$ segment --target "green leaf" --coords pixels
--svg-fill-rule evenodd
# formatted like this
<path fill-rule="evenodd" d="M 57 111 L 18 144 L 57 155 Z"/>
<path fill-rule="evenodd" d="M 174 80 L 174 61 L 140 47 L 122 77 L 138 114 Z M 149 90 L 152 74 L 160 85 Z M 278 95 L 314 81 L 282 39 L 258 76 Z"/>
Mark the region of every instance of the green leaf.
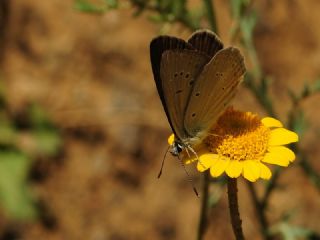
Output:
<path fill-rule="evenodd" d="M 60 136 L 57 131 L 45 129 L 41 130 L 40 130 L 33 132 L 33 136 L 35 139 L 37 146 L 37 154 L 48 156 L 54 156 L 59 150 L 62 144 L 62 140 Z"/>
<path fill-rule="evenodd" d="M 288 94 L 292 102 L 295 104 L 297 103 L 299 99 L 294 92 L 290 89 L 288 89 Z"/>
<path fill-rule="evenodd" d="M 219 202 L 222 196 L 222 194 L 223 192 L 221 188 L 219 188 L 215 189 L 209 196 L 208 203 L 209 208 L 212 208 L 216 206 Z"/>
<path fill-rule="evenodd" d="M 251 1 L 252 0 L 231 0 L 231 11 L 233 18 L 237 19 L 241 18 L 245 14 L 245 10 L 249 5 Z"/>
<path fill-rule="evenodd" d="M 158 14 L 151 14 L 153 15 L 149 15 L 148 18 L 149 20 L 155 23 L 160 23 L 164 22 L 165 19 L 164 19 L 162 15 Z"/>
<path fill-rule="evenodd" d="M 35 206 L 35 203 L 28 185 L 26 181 L 30 166 L 31 161 L 26 156 L 21 153 L 13 151 L 2 151 L 0 154 L 0 202 L 3 208 L 9 217 L 16 219 L 27 220 L 35 219 L 37 216 L 37 210 Z"/>
<path fill-rule="evenodd" d="M 260 86 L 260 90 L 262 95 L 267 95 L 268 93 L 269 85 L 270 79 L 269 79 L 265 76 L 261 79 Z"/>
<path fill-rule="evenodd" d="M 319 79 L 317 80 L 313 83 L 311 87 L 312 91 L 313 92 L 317 92 L 315 93 L 320 92 L 320 79 Z"/>
<path fill-rule="evenodd" d="M 118 6 L 118 1 L 116 0 L 104 0 L 104 2 L 109 9 L 116 9 Z"/>
<path fill-rule="evenodd" d="M 255 13 L 253 11 L 252 14 L 244 17 L 240 19 L 240 25 L 242 32 L 244 40 L 246 43 L 246 44 L 250 43 L 250 46 L 253 38 L 253 31 L 256 25 L 257 19 L 257 17 Z"/>
<path fill-rule="evenodd" d="M 294 116 L 293 121 L 292 127 L 294 132 L 295 132 L 301 137 L 302 137 L 307 128 L 308 125 L 303 111 L 302 110 L 298 110 L 298 112 L 296 112 Z"/>
<path fill-rule="evenodd" d="M 303 90 L 301 94 L 301 98 L 304 98 L 309 96 L 311 92 L 311 90 L 309 84 L 305 83 L 304 86 Z"/>
<path fill-rule="evenodd" d="M 309 236 L 314 233 L 310 230 L 302 227 L 299 227 L 291 225 L 287 222 L 282 222 L 272 227 L 270 231 L 273 234 L 279 234 L 281 235 L 283 240 L 290 240 L 305 239 L 309 237 Z"/>
<path fill-rule="evenodd" d="M 174 0 L 176 1 L 171 1 L 171 13 L 175 16 L 184 16 L 182 15 L 186 14 L 186 1 L 184 0 Z"/>
<path fill-rule="evenodd" d="M 242 4 L 242 0 L 232 0 L 230 1 L 231 7 L 231 11 L 233 18 L 237 19 L 240 18 L 241 14 Z"/>
<path fill-rule="evenodd" d="M 17 135 L 16 131 L 13 125 L 5 115 L 0 113 L 0 145 L 12 145 L 15 143 Z"/>
<path fill-rule="evenodd" d="M 32 104 L 29 106 L 28 113 L 32 127 L 36 129 L 49 128 L 53 128 L 53 126 L 47 115 L 47 114 L 40 105 L 36 104 Z"/>
<path fill-rule="evenodd" d="M 91 13 L 103 13 L 107 10 L 106 9 L 105 7 L 97 6 L 93 4 L 86 0 L 75 0 L 74 7 L 76 9 L 80 11 Z"/>

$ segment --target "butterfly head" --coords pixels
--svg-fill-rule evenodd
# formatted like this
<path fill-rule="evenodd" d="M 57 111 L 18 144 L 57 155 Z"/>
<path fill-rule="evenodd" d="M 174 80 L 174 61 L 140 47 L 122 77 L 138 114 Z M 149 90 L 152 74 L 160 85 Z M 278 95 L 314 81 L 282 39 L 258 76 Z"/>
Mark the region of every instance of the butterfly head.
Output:
<path fill-rule="evenodd" d="M 179 156 L 180 152 L 182 152 L 182 151 L 184 148 L 183 144 L 178 141 L 174 141 L 171 145 L 170 150 L 169 150 L 172 155 L 175 156 Z"/>

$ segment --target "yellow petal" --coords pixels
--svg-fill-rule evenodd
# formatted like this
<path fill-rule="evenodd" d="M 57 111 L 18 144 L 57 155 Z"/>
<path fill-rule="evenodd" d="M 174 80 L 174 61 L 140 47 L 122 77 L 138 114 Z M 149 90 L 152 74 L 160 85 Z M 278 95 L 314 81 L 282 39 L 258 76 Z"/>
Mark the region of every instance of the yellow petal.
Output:
<path fill-rule="evenodd" d="M 279 128 L 271 130 L 269 142 L 270 147 L 271 146 L 276 146 L 283 145 L 298 141 L 298 135 L 294 132 L 291 131 L 284 128 Z"/>
<path fill-rule="evenodd" d="M 218 158 L 217 159 L 212 165 L 210 169 L 210 173 L 212 177 L 217 177 L 219 176 L 224 172 L 230 161 L 230 159 L 228 158 L 220 158 L 222 157 Z"/>
<path fill-rule="evenodd" d="M 174 134 L 171 134 L 168 139 L 168 144 L 171 145 L 174 143 L 175 138 Z"/>
<path fill-rule="evenodd" d="M 268 151 L 269 151 L 262 160 L 262 161 L 267 163 L 274 164 L 285 167 L 289 165 L 290 162 L 294 161 L 295 157 L 295 153 L 288 148 L 283 146 L 277 146 L 275 147 L 269 147 Z"/>
<path fill-rule="evenodd" d="M 268 149 L 268 151 L 278 155 L 278 156 L 282 156 L 280 157 L 286 159 L 290 162 L 293 162 L 295 159 L 295 153 L 290 149 L 284 146 L 277 146 L 271 147 L 271 145 Z"/>
<path fill-rule="evenodd" d="M 218 158 L 218 155 L 216 154 L 212 154 L 212 153 L 210 154 L 202 154 L 199 158 L 199 160 L 197 166 L 198 171 L 202 172 L 206 170 L 212 166 Z"/>
<path fill-rule="evenodd" d="M 251 160 L 245 160 L 243 164 L 243 177 L 252 182 L 255 182 L 260 176 L 261 171 L 260 168 L 259 162 Z"/>
<path fill-rule="evenodd" d="M 266 117 L 262 119 L 261 122 L 267 127 L 283 127 L 283 124 L 278 120 L 274 118 L 270 117 Z"/>
<path fill-rule="evenodd" d="M 232 178 L 236 178 L 239 177 L 242 171 L 243 167 L 243 162 L 238 161 L 234 160 L 230 160 L 230 162 L 226 169 L 226 172 L 228 176 Z"/>
<path fill-rule="evenodd" d="M 270 170 L 267 166 L 260 162 L 259 164 L 260 168 L 260 177 L 263 179 L 269 180 L 271 178 L 272 174 Z"/>

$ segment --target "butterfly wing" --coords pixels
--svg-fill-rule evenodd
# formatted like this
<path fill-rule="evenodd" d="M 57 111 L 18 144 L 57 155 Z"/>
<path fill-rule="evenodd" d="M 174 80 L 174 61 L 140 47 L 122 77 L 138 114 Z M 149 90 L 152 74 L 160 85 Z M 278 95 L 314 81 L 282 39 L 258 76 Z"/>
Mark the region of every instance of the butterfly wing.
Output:
<path fill-rule="evenodd" d="M 184 49 L 186 50 L 167 50 L 162 55 L 160 66 L 160 70 L 161 88 L 163 92 L 164 102 L 165 108 L 167 108 L 167 115 L 173 130 L 178 139 L 183 140 L 189 136 L 184 129 L 184 118 L 187 105 L 194 85 L 205 64 L 209 61 L 209 58 L 205 55 L 197 51 Z"/>
<path fill-rule="evenodd" d="M 192 34 L 188 41 L 188 43 L 194 47 L 197 50 L 209 56 L 210 60 L 217 52 L 223 48 L 223 44 L 219 38 L 215 33 L 208 30 L 198 30 Z"/>
<path fill-rule="evenodd" d="M 165 51 L 169 50 L 173 50 L 192 49 L 194 48 L 188 43 L 181 39 L 175 37 L 165 36 L 161 36 L 156 38 L 155 38 L 151 41 L 150 46 L 150 56 L 153 74 L 156 85 L 158 92 L 160 98 L 167 117 L 170 125 L 174 133 L 175 133 L 169 114 L 168 110 L 167 105 L 164 99 L 164 95 L 162 85 L 162 81 L 163 81 L 160 76 L 160 66 L 162 55 Z"/>
<path fill-rule="evenodd" d="M 231 47 L 218 51 L 217 53 L 203 69 L 193 88 L 184 117 L 184 127 L 186 132 L 192 137 L 203 138 L 205 135 L 225 109 L 234 96 L 242 76 L 245 72 L 244 60 L 238 49 Z"/>

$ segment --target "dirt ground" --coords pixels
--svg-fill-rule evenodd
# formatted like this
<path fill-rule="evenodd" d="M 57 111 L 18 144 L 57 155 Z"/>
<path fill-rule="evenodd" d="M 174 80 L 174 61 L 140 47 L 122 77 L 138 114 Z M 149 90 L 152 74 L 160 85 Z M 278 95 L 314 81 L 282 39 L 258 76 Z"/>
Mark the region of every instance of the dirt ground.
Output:
<path fill-rule="evenodd" d="M 1 239 L 90 239 L 94 240 L 157 239 L 195 239 L 200 205 L 200 201 L 195 197 L 183 171 L 178 162 L 169 156 L 161 180 L 156 178 L 167 143 L 166 139 L 170 131 L 154 85 L 149 59 L 149 41 L 159 33 L 160 26 L 148 21 L 148 12 L 136 18 L 132 17 L 133 10 L 129 8 L 108 12 L 102 15 L 90 15 L 75 10 L 73 1 L 53 0 L 49 1 L 11 0 L 8 19 L 3 32 L 4 37 L 1 67 L 2 76 L 12 111 L 19 111 L 26 102 L 33 101 L 41 103 L 55 123 L 61 130 L 64 142 L 63 152 L 57 161 L 43 165 L 44 177 L 33 183 L 34 192 L 45 205 L 49 216 L 46 221 L 38 221 L 31 223 L 21 223 L 13 222 L 1 215 L 0 232 Z M 255 34 L 255 42 L 263 69 L 272 77 L 271 93 L 275 100 L 277 112 L 286 123 L 286 112 L 290 107 L 287 88 L 297 92 L 303 87 L 305 81 L 311 82 L 320 77 L 320 2 L 316 0 L 262 0 L 255 5 L 260 19 Z M 284 172 L 280 180 L 283 187 L 272 196 L 268 216 L 271 222 L 276 222 L 282 214 L 294 211 L 293 224 L 311 229 L 320 234 L 320 192 L 312 185 L 296 162 Z M 315 96 L 302 103 L 310 126 L 302 143 L 303 148 L 311 159 L 312 166 L 320 172 L 319 126 L 319 96 Z M 212 191 L 221 192 L 222 196 L 216 207 L 210 211 L 210 226 L 205 239 L 234 239 L 231 230 L 225 189 L 216 188 Z M 245 183 L 240 182 L 240 210 L 242 214 L 245 235 L 250 239 L 260 239 L 258 223 Z M 228 44 L 231 21 L 227 1 L 215 0 L 221 38 Z M 265 114 L 248 91 L 242 87 L 235 102 L 236 108 Z M 168 33 L 182 37 L 186 37 L 191 33 L 181 26 L 175 26 Z M 194 173 L 195 184 L 200 187 L 200 177 Z"/>

